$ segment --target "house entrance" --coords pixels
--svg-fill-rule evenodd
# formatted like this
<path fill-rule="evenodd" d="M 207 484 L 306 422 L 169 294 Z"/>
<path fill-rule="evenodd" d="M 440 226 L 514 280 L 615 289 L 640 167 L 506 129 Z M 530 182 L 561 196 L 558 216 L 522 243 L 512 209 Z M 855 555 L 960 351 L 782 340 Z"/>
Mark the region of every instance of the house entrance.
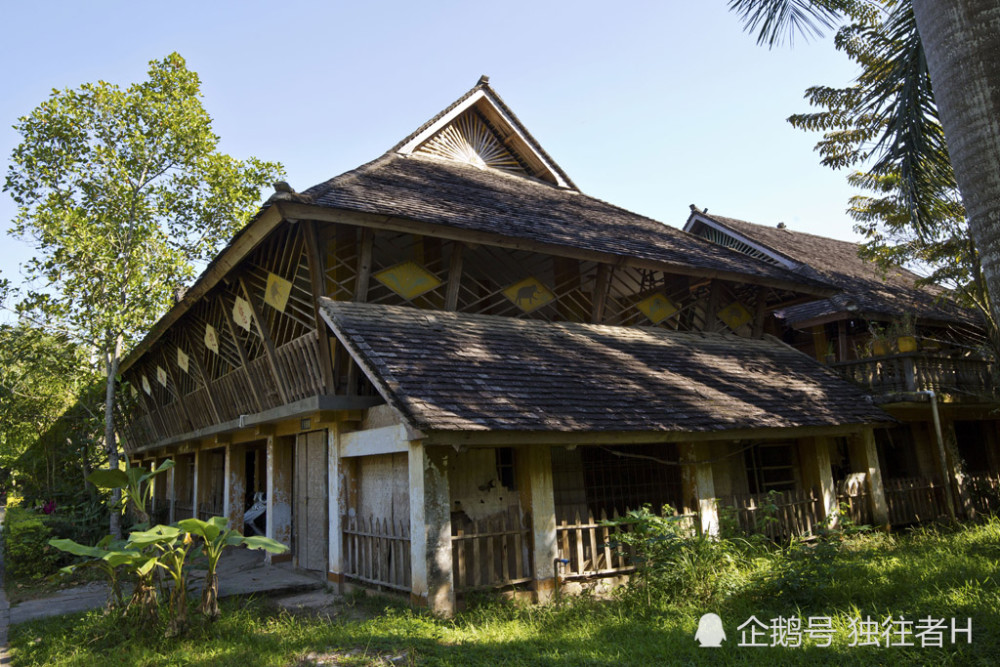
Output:
<path fill-rule="evenodd" d="M 328 518 L 327 463 L 327 432 L 323 430 L 298 435 L 296 440 L 293 515 L 293 541 L 297 565 L 300 569 L 326 571 L 327 563 L 329 523 Z"/>

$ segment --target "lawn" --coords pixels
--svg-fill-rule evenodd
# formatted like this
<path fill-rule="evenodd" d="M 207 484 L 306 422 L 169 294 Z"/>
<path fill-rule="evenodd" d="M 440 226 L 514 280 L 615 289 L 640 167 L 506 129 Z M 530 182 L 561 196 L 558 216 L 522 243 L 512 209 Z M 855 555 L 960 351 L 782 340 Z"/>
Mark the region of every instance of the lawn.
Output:
<path fill-rule="evenodd" d="M 923 529 L 893 536 L 875 534 L 780 550 L 755 549 L 677 566 L 700 581 L 673 580 L 676 592 L 651 595 L 638 589 L 610 601 L 576 597 L 548 607 L 520 607 L 498 600 L 480 600 L 451 620 L 440 620 L 385 599 L 352 597 L 330 618 L 303 617 L 275 611 L 266 601 L 227 601 L 222 619 L 210 625 L 197 619 L 184 637 L 165 640 L 161 627 L 139 631 L 127 621 L 93 612 L 11 628 L 14 665 L 300 665 L 326 664 L 513 665 L 790 664 L 870 665 L 877 664 L 995 665 L 1000 644 L 1000 587 L 997 580 L 1000 558 L 1000 520 L 956 528 Z M 719 614 L 727 637 L 720 648 L 702 648 L 693 640 L 703 613 Z M 738 627 L 753 617 L 763 625 Z M 971 644 L 964 632 L 971 618 Z M 952 619 L 959 631 L 952 637 Z M 780 639 L 792 645 L 776 646 Z"/>

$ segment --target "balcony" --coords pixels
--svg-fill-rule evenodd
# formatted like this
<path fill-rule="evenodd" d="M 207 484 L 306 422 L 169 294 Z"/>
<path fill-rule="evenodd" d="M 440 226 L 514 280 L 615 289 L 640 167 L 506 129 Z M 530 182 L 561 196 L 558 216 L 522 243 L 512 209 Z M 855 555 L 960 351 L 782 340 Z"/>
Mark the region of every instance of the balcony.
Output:
<path fill-rule="evenodd" d="M 992 363 L 986 360 L 970 358 L 957 358 L 918 352 L 873 357 L 830 364 L 832 368 L 846 378 L 878 397 L 930 390 L 942 395 L 954 398 L 971 397 L 983 399 L 994 399 L 998 397 L 993 378 Z"/>

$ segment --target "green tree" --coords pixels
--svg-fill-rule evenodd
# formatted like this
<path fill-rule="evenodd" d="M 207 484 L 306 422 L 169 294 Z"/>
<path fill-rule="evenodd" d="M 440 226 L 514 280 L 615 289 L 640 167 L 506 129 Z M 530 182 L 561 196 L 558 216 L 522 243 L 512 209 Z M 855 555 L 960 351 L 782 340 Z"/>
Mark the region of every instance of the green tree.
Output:
<path fill-rule="evenodd" d="M 791 0 L 730 0 L 729 6 L 740 14 L 748 29 L 758 32 L 758 42 L 774 45 L 787 33 L 829 27 L 840 17 L 858 18 L 865 13 L 888 11 L 887 32 L 897 43 L 910 45 L 904 56 L 891 62 L 891 76 L 882 80 L 881 85 L 863 90 L 865 97 L 887 122 L 871 156 L 876 159 L 876 166 L 899 165 L 898 182 L 914 228 L 924 236 L 932 230 L 935 218 L 927 213 L 936 200 L 934 189 L 942 177 L 933 148 L 942 134 L 946 138 L 955 177 L 968 215 L 970 233 L 978 251 L 994 321 L 1000 321 L 1000 132 L 995 121 L 1000 115 L 1000 11 L 996 0 Z M 927 104 L 929 99 L 940 114 L 940 127 Z"/>
<path fill-rule="evenodd" d="M 210 258 L 255 213 L 262 187 L 280 177 L 281 165 L 251 158 L 241 162 L 219 152 L 209 116 L 201 104 L 200 81 L 177 53 L 150 63 L 147 80 L 123 88 L 103 81 L 74 89 L 58 90 L 14 126 L 22 141 L 13 151 L 4 188 L 19 206 L 13 233 L 34 242 L 37 256 L 24 267 L 28 276 L 43 287 L 27 294 L 18 309 L 40 320 L 60 323 L 96 350 L 106 379 L 104 407 L 104 441 L 111 469 L 118 468 L 118 447 L 114 429 L 115 383 L 122 354 L 167 308 L 175 291 L 194 275 L 193 262 Z M 111 513 L 111 532 L 120 535 L 117 513 Z"/>

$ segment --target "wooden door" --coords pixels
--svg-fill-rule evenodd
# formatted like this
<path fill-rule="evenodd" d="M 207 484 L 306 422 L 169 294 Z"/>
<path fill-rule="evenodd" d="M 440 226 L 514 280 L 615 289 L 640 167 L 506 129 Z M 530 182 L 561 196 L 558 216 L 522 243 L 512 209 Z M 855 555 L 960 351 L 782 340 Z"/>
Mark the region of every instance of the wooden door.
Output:
<path fill-rule="evenodd" d="M 323 430 L 298 435 L 296 445 L 296 472 L 294 480 L 294 545 L 299 569 L 326 571 L 327 565 L 328 536 L 327 447 L 327 432 Z"/>

